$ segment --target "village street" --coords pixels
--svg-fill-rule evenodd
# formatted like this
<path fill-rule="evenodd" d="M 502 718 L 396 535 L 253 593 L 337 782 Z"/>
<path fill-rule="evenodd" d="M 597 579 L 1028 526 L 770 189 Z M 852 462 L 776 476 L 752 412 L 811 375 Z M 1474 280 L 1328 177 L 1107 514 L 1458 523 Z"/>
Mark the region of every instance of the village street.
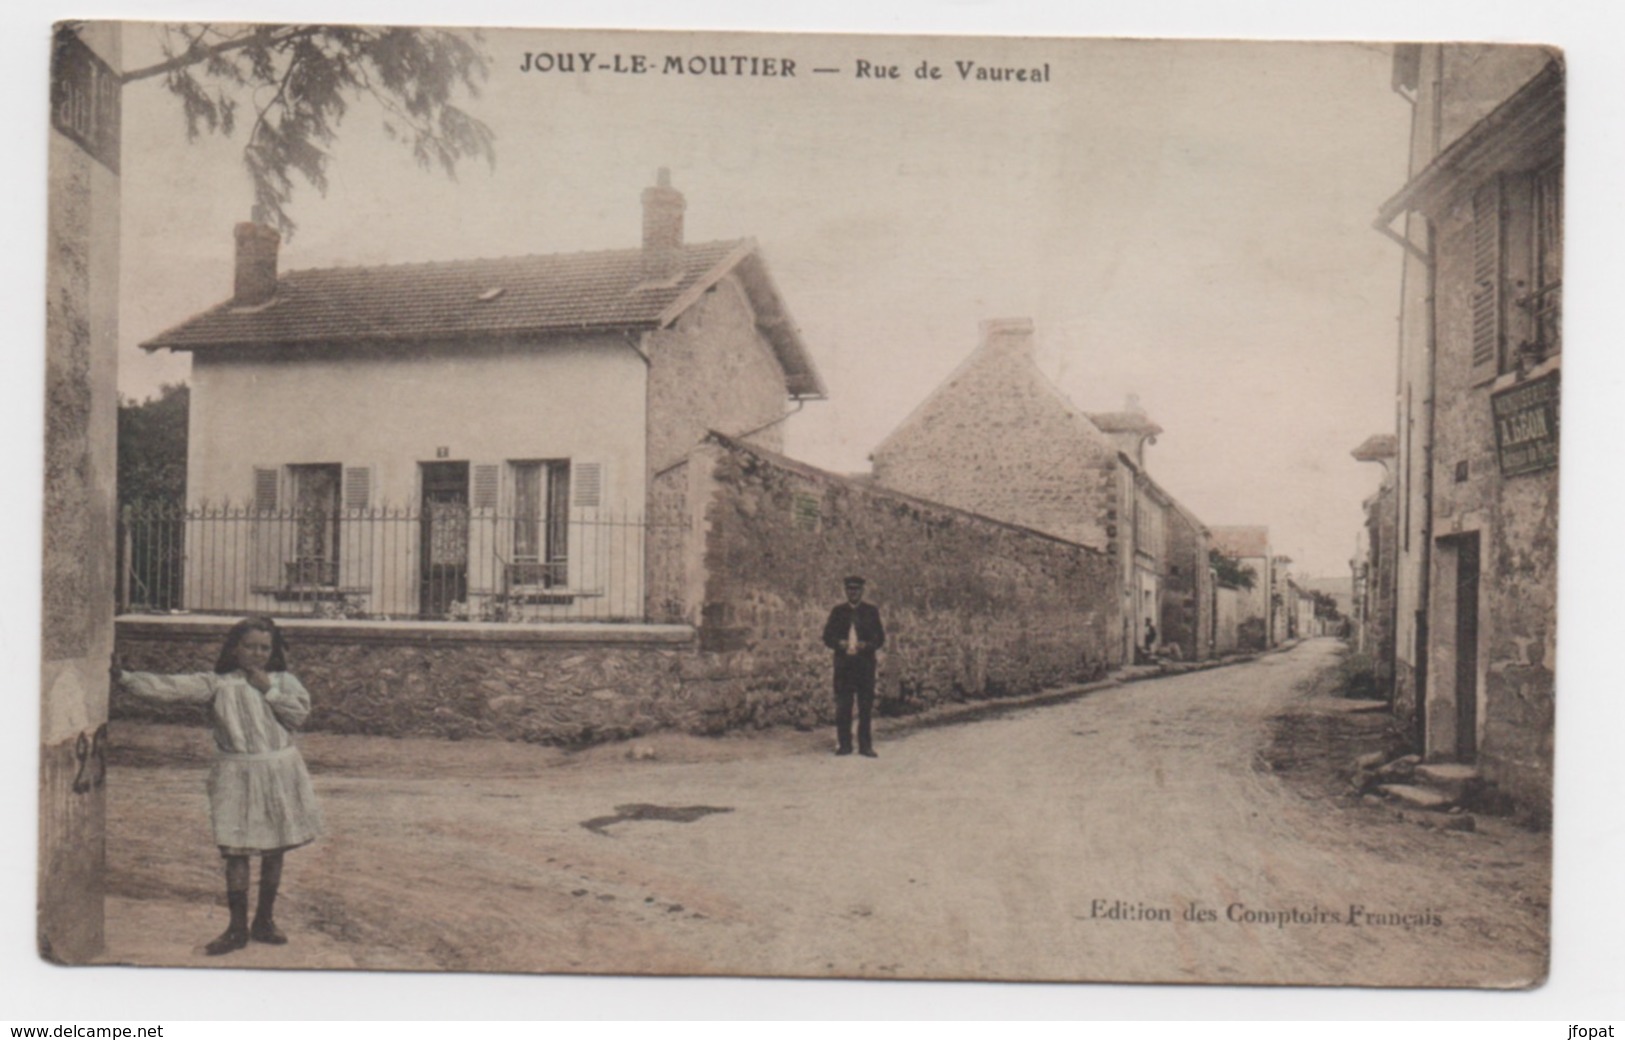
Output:
<path fill-rule="evenodd" d="M 1358 985 L 1530 985 L 1545 973 L 1549 838 L 1483 817 L 1473 833 L 1441 830 L 1338 795 L 1335 772 L 1379 737 L 1380 715 L 1351 716 L 1313 680 L 1335 664 L 1342 644 L 1322 638 L 1242 664 L 1098 689 L 1076 699 L 943 726 L 890 724 L 879 729 L 879 759 L 831 756 L 829 734 L 786 731 L 708 740 L 671 735 L 572 753 L 524 745 L 308 735 L 301 738 L 326 812 L 327 837 L 289 857 L 280 918 L 291 944 L 205 959 L 198 948 L 224 924 L 218 859 L 209 841 L 203 784 L 211 753 L 205 729 L 115 722 L 108 785 L 108 960 L 124 963 L 389 969 L 1063 980 L 1284 982 L 1335 979 Z M 1327 743 L 1327 734 L 1365 732 L 1366 745 Z M 1188 920 L 1192 903 L 1212 919 Z"/>

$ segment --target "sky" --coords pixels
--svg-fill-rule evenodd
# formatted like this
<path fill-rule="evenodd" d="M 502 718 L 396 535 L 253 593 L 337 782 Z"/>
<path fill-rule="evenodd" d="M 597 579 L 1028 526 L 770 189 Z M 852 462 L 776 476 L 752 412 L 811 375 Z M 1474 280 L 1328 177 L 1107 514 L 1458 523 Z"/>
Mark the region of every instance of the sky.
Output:
<path fill-rule="evenodd" d="M 1377 469 L 1348 455 L 1369 434 L 1391 429 L 1400 250 L 1370 227 L 1377 206 L 1403 184 L 1410 106 L 1389 89 L 1389 49 L 1381 45 L 784 36 L 697 37 L 500 30 L 484 34 L 493 69 L 480 97 L 464 104 L 496 133 L 496 166 L 464 163 L 455 181 L 420 169 L 378 130 L 378 113 L 358 105 L 343 123 L 325 196 L 301 184 L 290 211 L 299 228 L 281 249 L 283 269 L 632 247 L 640 237 L 639 194 L 663 165 L 686 198 L 689 241 L 754 236 L 829 388 L 829 400 L 810 404 L 785 427 L 788 454 L 841 473 L 866 471 L 868 454 L 977 345 L 979 321 L 1007 316 L 1034 320 L 1039 368 L 1085 411 L 1118 410 L 1132 393 L 1164 431 L 1147 456 L 1152 476 L 1208 524 L 1264 524 L 1300 574 L 1345 575 Z M 176 103 L 155 78 L 125 90 L 120 389 L 138 400 L 187 375 L 185 356 L 144 354 L 137 344 L 231 294 L 232 225 L 249 214 L 240 137 L 187 140 Z M 523 73 L 527 55 L 562 51 L 651 55 L 751 54 L 796 60 L 796 78 Z M 955 61 L 1050 69 L 1045 84 L 964 81 Z M 157 58 L 151 26 L 133 25 L 125 38 L 128 68 Z M 899 66 L 900 81 L 856 78 L 856 61 Z M 943 68 L 938 81 L 913 76 L 922 60 Z"/>

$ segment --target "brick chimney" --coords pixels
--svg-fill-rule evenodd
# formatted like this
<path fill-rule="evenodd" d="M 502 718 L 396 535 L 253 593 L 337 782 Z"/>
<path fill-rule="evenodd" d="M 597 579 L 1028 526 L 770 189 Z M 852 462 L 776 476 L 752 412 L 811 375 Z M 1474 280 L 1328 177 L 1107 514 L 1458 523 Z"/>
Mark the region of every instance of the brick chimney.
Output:
<path fill-rule="evenodd" d="M 272 228 L 253 222 L 242 222 L 235 225 L 235 272 L 233 304 L 237 306 L 256 306 L 270 301 L 276 292 L 278 252 L 281 235 Z"/>
<path fill-rule="evenodd" d="M 671 186 L 669 168 L 658 169 L 656 185 L 644 188 L 642 195 L 643 219 L 642 252 L 642 274 L 645 285 L 674 282 L 681 276 L 683 268 L 683 216 L 686 206 L 685 196 Z"/>
<path fill-rule="evenodd" d="M 1002 318 L 985 320 L 980 323 L 980 328 L 983 350 L 1005 356 L 1012 360 L 1032 361 L 1034 356 L 1033 324 L 1030 318 Z"/>

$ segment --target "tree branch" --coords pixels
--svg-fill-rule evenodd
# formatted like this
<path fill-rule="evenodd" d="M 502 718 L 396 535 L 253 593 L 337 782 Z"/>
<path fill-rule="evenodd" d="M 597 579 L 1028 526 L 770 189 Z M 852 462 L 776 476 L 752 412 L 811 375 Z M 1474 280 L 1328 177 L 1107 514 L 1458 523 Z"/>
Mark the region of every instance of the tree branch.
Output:
<path fill-rule="evenodd" d="M 274 27 L 258 27 L 241 36 L 229 38 L 221 43 L 206 47 L 198 46 L 196 40 L 188 35 L 189 47 L 179 55 L 168 60 L 140 69 L 127 71 L 120 76 L 120 84 L 126 84 L 177 70 L 225 53 L 244 48 L 258 42 L 269 44 L 278 43 L 309 31 L 307 27 L 291 27 L 281 38 Z"/>

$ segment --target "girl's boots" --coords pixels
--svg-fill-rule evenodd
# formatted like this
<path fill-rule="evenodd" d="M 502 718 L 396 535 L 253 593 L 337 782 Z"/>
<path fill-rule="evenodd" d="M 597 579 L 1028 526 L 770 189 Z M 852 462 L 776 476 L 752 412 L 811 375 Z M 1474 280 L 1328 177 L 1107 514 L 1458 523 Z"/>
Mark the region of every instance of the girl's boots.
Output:
<path fill-rule="evenodd" d="M 276 927 L 272 916 L 278 888 L 277 882 L 268 883 L 262 878 L 259 888 L 259 897 L 255 915 L 249 934 L 254 941 L 267 944 L 280 945 L 288 943 L 287 936 Z"/>
<path fill-rule="evenodd" d="M 227 896 L 230 913 L 230 923 L 226 931 L 205 946 L 205 953 L 210 956 L 220 955 L 244 948 L 249 940 L 249 929 L 247 919 L 247 890 L 228 890 Z"/>

